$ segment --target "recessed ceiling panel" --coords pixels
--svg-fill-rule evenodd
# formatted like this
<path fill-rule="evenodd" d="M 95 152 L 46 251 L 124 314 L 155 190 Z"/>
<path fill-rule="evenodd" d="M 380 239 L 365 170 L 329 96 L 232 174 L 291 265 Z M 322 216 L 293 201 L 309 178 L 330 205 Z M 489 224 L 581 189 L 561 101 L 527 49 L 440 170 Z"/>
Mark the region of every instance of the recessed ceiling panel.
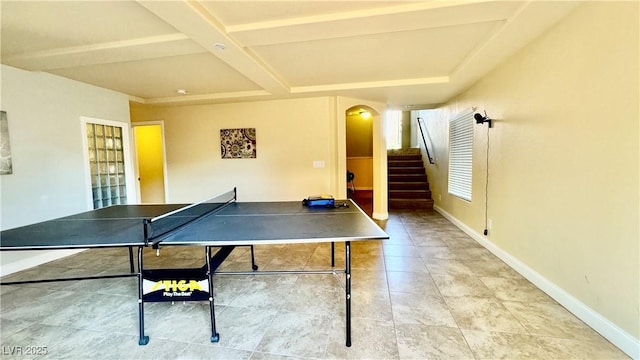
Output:
<path fill-rule="evenodd" d="M 29 52 L 123 40 L 127 39 L 175 33 L 176 30 L 133 1 L 0 1 L 1 10 L 2 56 L 13 55 Z"/>
<path fill-rule="evenodd" d="M 521 5 L 517 2 L 486 2 L 472 3 L 462 6 L 443 6 L 448 3 L 441 3 L 437 6 L 429 2 L 421 3 L 422 7 L 413 6 L 409 12 L 408 7 L 395 7 L 401 11 L 390 13 L 382 13 L 360 12 L 349 17 L 339 15 L 309 18 L 305 21 L 289 23 L 285 22 L 248 24 L 241 26 L 227 28 L 231 35 L 239 42 L 246 46 L 260 46 L 291 42 L 296 42 L 387 33 L 395 33 L 406 31 L 506 20 L 516 12 Z"/>
<path fill-rule="evenodd" d="M 251 48 L 292 86 L 306 86 L 322 84 L 334 84 L 416 78 L 446 76 L 476 47 L 486 39 L 499 22 L 488 22 L 466 25 L 392 33 L 274 45 Z"/>
<path fill-rule="evenodd" d="M 177 89 L 186 89 L 189 95 L 257 90 L 261 88 L 209 53 L 197 54 L 128 62 L 116 63 L 57 70 L 51 72 L 58 75 L 118 91 L 141 98 L 174 97 Z"/>

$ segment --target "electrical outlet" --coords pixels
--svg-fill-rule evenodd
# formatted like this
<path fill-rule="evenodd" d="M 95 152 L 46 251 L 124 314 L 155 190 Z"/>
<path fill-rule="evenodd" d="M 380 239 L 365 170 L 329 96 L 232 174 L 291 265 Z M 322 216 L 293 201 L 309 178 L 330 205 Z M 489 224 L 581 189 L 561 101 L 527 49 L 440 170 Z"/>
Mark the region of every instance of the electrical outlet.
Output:
<path fill-rule="evenodd" d="M 441 194 L 438 194 L 438 201 L 441 201 L 442 199 Z"/>
<path fill-rule="evenodd" d="M 492 229 L 492 219 L 488 219 L 487 224 L 487 229 L 490 230 Z"/>

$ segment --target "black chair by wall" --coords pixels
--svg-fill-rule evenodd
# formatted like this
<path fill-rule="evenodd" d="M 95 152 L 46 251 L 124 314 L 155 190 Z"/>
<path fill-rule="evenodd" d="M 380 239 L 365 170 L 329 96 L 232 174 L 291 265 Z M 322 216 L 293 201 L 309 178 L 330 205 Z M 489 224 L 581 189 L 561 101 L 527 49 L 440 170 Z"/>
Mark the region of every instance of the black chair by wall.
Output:
<path fill-rule="evenodd" d="M 348 184 L 347 192 L 347 196 L 350 197 L 351 197 L 351 195 L 355 193 L 356 189 L 355 188 L 354 182 L 355 174 L 352 172 L 348 170 L 347 171 L 347 186 Z"/>

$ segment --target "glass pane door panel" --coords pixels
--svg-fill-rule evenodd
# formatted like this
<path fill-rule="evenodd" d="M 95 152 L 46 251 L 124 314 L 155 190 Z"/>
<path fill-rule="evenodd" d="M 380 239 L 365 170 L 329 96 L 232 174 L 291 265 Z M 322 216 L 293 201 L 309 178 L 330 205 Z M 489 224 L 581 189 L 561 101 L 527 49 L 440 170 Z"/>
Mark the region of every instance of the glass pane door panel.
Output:
<path fill-rule="evenodd" d="M 127 203 L 126 192 L 124 159 L 123 150 L 122 127 L 87 123 L 86 132 L 88 143 L 90 176 L 92 185 L 93 204 L 94 208 Z"/>

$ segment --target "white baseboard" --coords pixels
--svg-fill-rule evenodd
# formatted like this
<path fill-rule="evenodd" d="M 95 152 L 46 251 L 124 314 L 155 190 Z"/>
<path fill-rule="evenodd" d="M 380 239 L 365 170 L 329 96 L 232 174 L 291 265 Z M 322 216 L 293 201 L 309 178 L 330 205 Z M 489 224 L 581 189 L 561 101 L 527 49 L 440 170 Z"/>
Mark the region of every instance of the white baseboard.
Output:
<path fill-rule="evenodd" d="M 478 233 L 438 206 L 434 205 L 434 209 L 475 240 L 527 279 L 592 328 L 633 359 L 640 360 L 640 341 L 582 302 L 519 260 L 497 246 L 482 235 Z"/>
<path fill-rule="evenodd" d="M 6 264 L 0 265 L 0 277 L 31 268 L 42 264 L 76 254 L 86 250 L 84 249 L 66 249 L 62 250 L 42 251 L 33 256 Z"/>

